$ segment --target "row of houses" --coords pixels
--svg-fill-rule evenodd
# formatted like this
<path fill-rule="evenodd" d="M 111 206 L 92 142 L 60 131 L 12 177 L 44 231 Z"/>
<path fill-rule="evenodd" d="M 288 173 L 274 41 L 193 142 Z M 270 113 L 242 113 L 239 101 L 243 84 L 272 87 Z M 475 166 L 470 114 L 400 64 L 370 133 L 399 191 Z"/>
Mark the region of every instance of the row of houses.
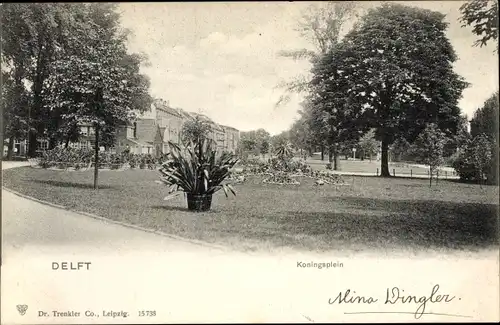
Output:
<path fill-rule="evenodd" d="M 169 141 L 182 146 L 182 129 L 185 122 L 197 117 L 206 121 L 210 126 L 210 133 L 208 137 L 215 141 L 218 150 L 235 153 L 238 146 L 240 135 L 238 130 L 232 127 L 218 124 L 205 115 L 198 113 L 189 112 L 179 108 L 172 108 L 167 101 L 160 99 L 156 99 L 152 104 L 150 110 L 144 113 L 140 114 L 139 118 L 125 126 L 118 128 L 116 136 L 114 146 L 108 149 L 113 152 L 120 153 L 126 151 L 139 154 L 151 154 L 157 156 L 161 156 L 169 151 Z M 82 123 L 80 126 L 80 137 L 78 142 L 69 143 L 69 146 L 75 148 L 88 148 L 93 147 L 95 136 L 94 130 L 92 125 Z M 16 156 L 24 156 L 26 151 L 26 141 L 14 141 L 14 151 Z M 39 149 L 44 150 L 48 148 L 48 141 L 43 139 L 39 139 Z M 4 144 L 4 152 L 7 148 Z"/>
<path fill-rule="evenodd" d="M 179 108 L 172 108 L 167 101 L 157 99 L 153 103 L 149 112 L 143 113 L 141 117 L 129 125 L 119 130 L 116 139 L 116 144 L 114 150 L 119 153 L 125 150 L 135 153 L 147 153 L 155 155 L 160 155 L 169 151 L 169 141 L 182 146 L 182 129 L 185 122 L 197 117 L 206 121 L 210 126 L 210 133 L 208 137 L 215 141 L 218 150 L 236 153 L 239 141 L 239 131 L 232 127 L 218 124 L 205 115 L 192 112 L 188 112 Z"/>

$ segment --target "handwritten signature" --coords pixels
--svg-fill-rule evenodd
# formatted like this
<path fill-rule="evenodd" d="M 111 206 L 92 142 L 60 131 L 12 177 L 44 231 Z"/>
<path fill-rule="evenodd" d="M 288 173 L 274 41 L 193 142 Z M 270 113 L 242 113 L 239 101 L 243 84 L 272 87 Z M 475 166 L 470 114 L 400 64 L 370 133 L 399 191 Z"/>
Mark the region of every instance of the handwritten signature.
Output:
<path fill-rule="evenodd" d="M 397 287 L 387 288 L 386 291 L 386 295 L 383 304 L 387 305 L 408 304 L 416 304 L 417 308 L 414 314 L 415 319 L 420 319 L 425 314 L 428 304 L 432 304 L 441 303 L 446 304 L 453 301 L 457 298 L 449 294 L 438 294 L 440 287 L 437 283 L 432 289 L 430 295 L 418 296 L 405 294 L 403 290 Z M 348 289 L 344 292 L 340 292 L 334 299 L 330 298 L 328 302 L 331 304 L 368 304 L 368 305 L 380 303 L 378 298 L 373 298 L 375 297 L 357 295 L 355 291 L 351 291 L 351 289 Z M 461 300 L 461 297 L 456 299 Z"/>

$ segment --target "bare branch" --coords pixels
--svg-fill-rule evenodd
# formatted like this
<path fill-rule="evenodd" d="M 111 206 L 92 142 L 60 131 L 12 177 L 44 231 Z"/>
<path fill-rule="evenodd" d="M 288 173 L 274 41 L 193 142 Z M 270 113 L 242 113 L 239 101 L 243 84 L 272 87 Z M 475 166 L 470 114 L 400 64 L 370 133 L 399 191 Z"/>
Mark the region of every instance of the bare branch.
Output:
<path fill-rule="evenodd" d="M 288 92 L 297 93 L 301 93 L 305 92 L 309 90 L 309 81 L 305 76 L 301 75 L 300 75 L 289 81 L 282 81 L 274 88 L 283 88 Z"/>
<path fill-rule="evenodd" d="M 284 50 L 278 52 L 278 56 L 289 58 L 291 58 L 295 60 L 307 59 L 311 59 L 315 57 L 316 57 L 316 52 L 305 49 L 301 49 L 299 50 L 294 50 L 290 51 Z"/>
<path fill-rule="evenodd" d="M 304 14 L 296 29 L 304 37 L 313 43 L 317 51 L 315 52 L 304 49 L 293 51 L 282 51 L 278 54 L 283 57 L 290 57 L 296 59 L 310 58 L 311 62 L 318 56 L 325 53 L 336 45 L 339 41 L 342 28 L 346 21 L 356 15 L 356 3 L 349 1 L 331 1 L 320 4 L 310 5 Z M 289 93 L 303 93 L 310 90 L 308 81 L 304 75 L 289 82 L 283 82 L 278 85 L 279 88 L 285 88 L 288 94 L 281 96 L 279 101 L 275 105 L 276 107 L 287 103 L 290 99 Z"/>

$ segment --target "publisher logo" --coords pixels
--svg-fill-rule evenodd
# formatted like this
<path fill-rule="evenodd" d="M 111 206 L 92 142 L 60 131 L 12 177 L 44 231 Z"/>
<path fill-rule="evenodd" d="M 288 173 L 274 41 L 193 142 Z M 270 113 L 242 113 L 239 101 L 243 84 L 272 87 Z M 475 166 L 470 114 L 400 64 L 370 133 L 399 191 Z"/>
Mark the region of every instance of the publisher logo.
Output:
<path fill-rule="evenodd" d="M 27 311 L 28 307 L 27 305 L 18 305 L 16 306 L 18 311 L 21 316 L 25 315 L 26 311 Z"/>

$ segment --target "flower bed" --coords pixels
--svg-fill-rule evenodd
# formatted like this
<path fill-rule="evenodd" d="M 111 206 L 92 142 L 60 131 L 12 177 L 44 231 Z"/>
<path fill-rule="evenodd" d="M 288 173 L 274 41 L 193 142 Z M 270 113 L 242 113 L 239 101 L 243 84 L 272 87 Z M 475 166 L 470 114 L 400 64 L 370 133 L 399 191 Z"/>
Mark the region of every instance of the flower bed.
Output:
<path fill-rule="evenodd" d="M 290 185 L 298 185 L 301 183 L 295 179 L 301 177 L 305 177 L 314 179 L 318 185 L 328 184 L 333 185 L 347 185 L 341 175 L 336 174 L 326 171 L 313 171 L 310 166 L 301 161 L 281 160 L 277 158 L 273 158 L 266 163 L 261 162 L 257 163 L 253 162 L 250 166 L 246 165 L 239 171 L 232 171 L 228 180 L 236 183 L 243 182 L 250 176 L 264 176 L 262 182 L 267 184 Z"/>
<path fill-rule="evenodd" d="M 274 174 L 273 174 L 269 177 L 265 178 L 262 182 L 267 184 L 288 185 L 300 185 L 300 183 L 296 179 L 285 172 L 279 172 Z"/>

